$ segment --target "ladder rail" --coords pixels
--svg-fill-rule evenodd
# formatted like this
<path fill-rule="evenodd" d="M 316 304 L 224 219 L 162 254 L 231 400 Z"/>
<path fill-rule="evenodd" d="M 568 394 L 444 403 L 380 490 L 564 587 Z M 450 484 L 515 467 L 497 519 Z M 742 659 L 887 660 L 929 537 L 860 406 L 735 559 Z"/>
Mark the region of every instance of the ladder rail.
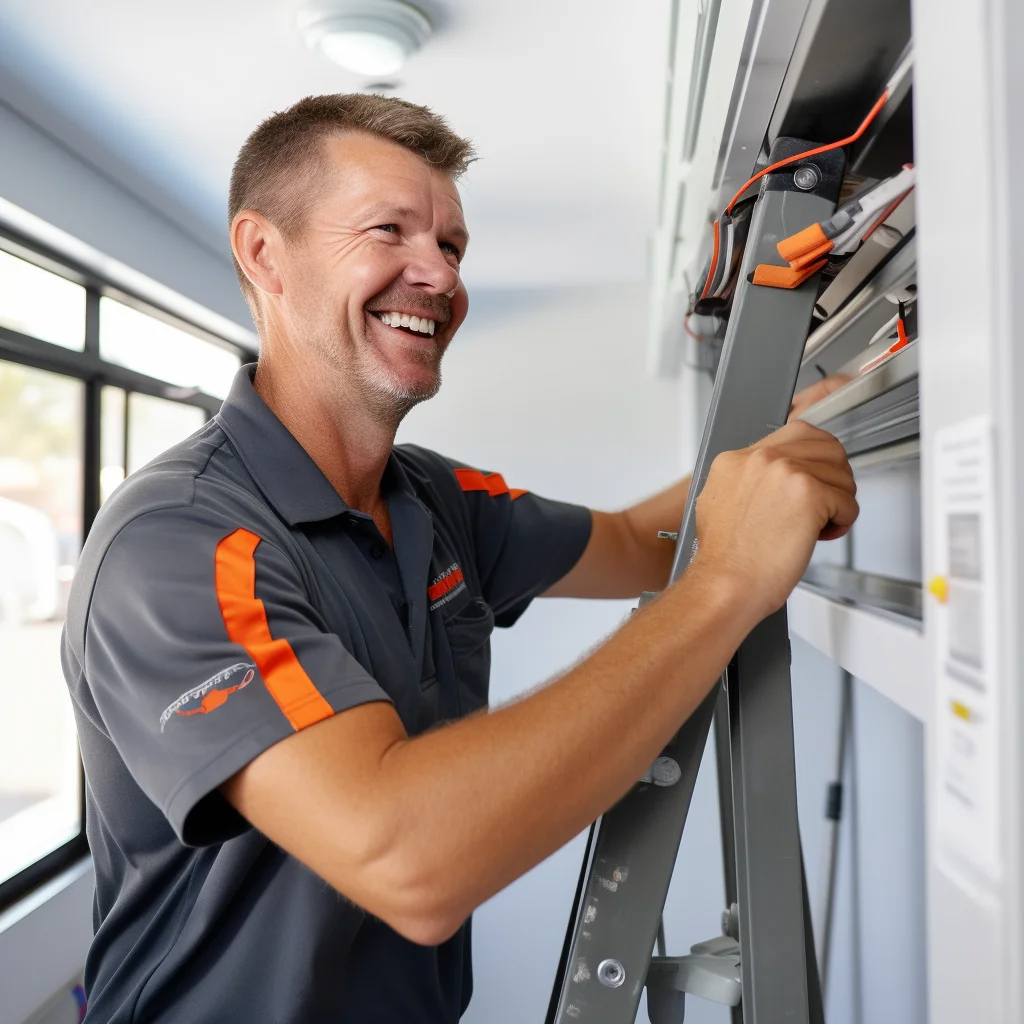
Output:
<path fill-rule="evenodd" d="M 805 886 L 796 810 L 788 634 L 784 609 L 757 626 L 738 651 L 734 671 L 727 673 L 733 816 L 733 828 L 743 976 L 742 1020 L 747 1024 L 817 1024 L 821 1016 L 819 986 L 804 892 Z M 677 767 L 677 781 L 662 786 L 641 782 L 598 821 L 578 910 L 568 928 L 565 969 L 556 980 L 547 1024 L 633 1024 L 637 1011 L 696 778 L 718 697 L 716 686 L 663 752 Z M 712 400 L 679 537 L 671 577 L 674 582 L 685 572 L 696 547 L 695 505 L 714 458 L 723 451 L 749 446 L 784 423 L 794 390 L 817 289 L 816 277 L 790 291 L 753 286 L 748 278 L 759 263 L 781 264 L 774 243 L 831 213 L 842 181 L 843 156 L 831 151 L 806 160 L 819 170 L 817 183 L 807 192 L 795 186 L 792 166 L 764 177 L 754 210 Z M 772 162 L 809 148 L 803 141 L 779 138 L 772 149 Z"/>

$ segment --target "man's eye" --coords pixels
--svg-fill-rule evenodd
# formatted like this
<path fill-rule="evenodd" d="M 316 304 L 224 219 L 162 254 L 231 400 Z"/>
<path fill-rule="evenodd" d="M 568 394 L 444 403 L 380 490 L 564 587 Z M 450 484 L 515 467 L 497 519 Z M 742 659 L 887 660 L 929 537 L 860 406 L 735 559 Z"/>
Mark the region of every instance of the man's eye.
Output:
<path fill-rule="evenodd" d="M 461 254 L 457 246 L 452 243 L 442 242 L 439 247 L 444 251 L 452 254 L 457 260 L 461 259 Z"/>
<path fill-rule="evenodd" d="M 398 229 L 397 225 L 393 224 L 386 224 L 382 225 L 379 225 L 374 228 L 374 230 L 379 230 L 391 233 L 397 233 Z"/>

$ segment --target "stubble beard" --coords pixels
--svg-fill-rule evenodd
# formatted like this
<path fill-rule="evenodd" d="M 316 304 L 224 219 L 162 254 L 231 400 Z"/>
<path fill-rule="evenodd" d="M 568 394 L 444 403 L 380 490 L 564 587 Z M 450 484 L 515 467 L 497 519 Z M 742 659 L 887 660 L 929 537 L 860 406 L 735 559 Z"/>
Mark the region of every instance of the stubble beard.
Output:
<path fill-rule="evenodd" d="M 440 389 L 442 378 L 440 365 L 442 353 L 419 350 L 408 353 L 413 360 L 433 371 L 430 379 L 413 384 L 402 380 L 385 362 L 373 345 L 367 342 L 360 345 L 348 337 L 346 329 L 323 323 L 310 340 L 324 372 L 324 379 L 339 401 L 351 401 L 356 395 L 380 422 L 396 428 L 412 408 L 436 395 Z"/>
<path fill-rule="evenodd" d="M 396 426 L 416 405 L 433 397 L 439 392 L 442 379 L 440 366 L 441 356 L 435 353 L 419 352 L 412 354 L 415 361 L 432 370 L 431 379 L 414 384 L 401 381 L 383 362 L 376 352 L 364 352 L 356 354 L 354 382 L 364 398 Z"/>

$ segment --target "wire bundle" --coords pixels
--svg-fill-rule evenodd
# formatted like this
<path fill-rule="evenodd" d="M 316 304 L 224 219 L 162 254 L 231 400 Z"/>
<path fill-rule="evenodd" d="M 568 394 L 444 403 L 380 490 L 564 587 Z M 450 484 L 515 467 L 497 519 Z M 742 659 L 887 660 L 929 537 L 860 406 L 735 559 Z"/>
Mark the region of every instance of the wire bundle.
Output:
<path fill-rule="evenodd" d="M 913 186 L 913 168 L 908 168 L 843 206 L 827 224 L 848 210 L 849 221 L 842 221 L 835 236 L 827 236 L 823 225 L 813 225 L 780 244 L 780 253 L 790 266 L 758 265 L 752 283 L 774 287 L 794 288 L 826 265 L 831 254 L 852 253 L 885 219 Z M 853 134 L 838 141 L 798 153 L 769 165 L 754 174 L 737 192 L 713 225 L 712 254 L 701 279 L 702 284 L 691 300 L 691 313 L 705 314 L 719 311 L 726 306 L 733 292 L 752 210 L 753 198 L 743 199 L 748 190 L 764 176 L 822 153 L 852 145 L 863 136 L 891 96 L 895 94 L 912 68 L 912 54 L 908 53 L 894 72 L 885 89 Z M 883 189 L 876 198 L 887 201 L 869 207 L 875 215 L 866 234 L 858 234 L 866 219 L 852 209 L 856 204 L 864 201 L 878 189 Z M 781 250 L 786 243 L 792 243 L 793 263 Z M 903 190 L 893 196 L 884 187 L 891 184 Z M 906 178 L 897 182 L 906 172 L 911 176 L 909 187 Z M 851 246 L 848 250 L 837 248 L 838 243 Z M 828 249 L 821 249 L 825 242 L 831 243 Z"/>

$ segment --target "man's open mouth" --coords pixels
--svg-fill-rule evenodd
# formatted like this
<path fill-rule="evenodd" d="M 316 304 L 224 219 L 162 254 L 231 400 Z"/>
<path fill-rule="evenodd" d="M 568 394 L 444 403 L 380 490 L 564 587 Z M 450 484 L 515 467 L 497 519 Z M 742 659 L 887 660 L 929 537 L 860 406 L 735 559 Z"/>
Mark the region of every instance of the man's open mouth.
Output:
<path fill-rule="evenodd" d="M 385 325 L 404 332 L 420 336 L 433 336 L 437 325 L 433 319 L 407 313 L 372 311 L 370 313 L 377 318 Z"/>

